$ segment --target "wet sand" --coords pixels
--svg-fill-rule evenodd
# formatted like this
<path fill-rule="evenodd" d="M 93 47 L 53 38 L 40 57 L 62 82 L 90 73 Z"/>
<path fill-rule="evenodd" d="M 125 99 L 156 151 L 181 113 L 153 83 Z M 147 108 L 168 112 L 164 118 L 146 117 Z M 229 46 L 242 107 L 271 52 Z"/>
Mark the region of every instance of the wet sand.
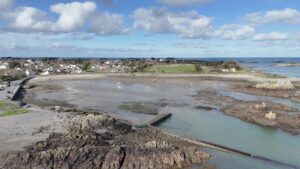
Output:
<path fill-rule="evenodd" d="M 226 115 L 233 116 L 252 123 L 269 126 L 282 128 L 286 131 L 293 131 L 293 133 L 299 133 L 294 131 L 298 125 L 298 120 L 295 121 L 293 116 L 289 115 L 289 112 L 296 112 L 300 110 L 289 111 L 286 109 L 280 113 L 275 109 L 268 109 L 259 112 L 260 116 L 252 116 L 252 113 L 247 114 L 247 106 L 232 107 L 235 105 L 245 103 L 246 106 L 251 103 L 242 102 L 236 99 L 218 94 L 223 90 L 244 92 L 253 94 L 254 88 L 250 91 L 249 86 L 267 81 L 267 79 L 250 75 L 196 75 L 192 74 L 180 75 L 162 74 L 158 75 L 148 74 L 138 74 L 134 77 L 126 75 L 118 74 L 92 75 L 69 75 L 42 77 L 38 77 L 32 80 L 27 85 L 36 86 L 27 90 L 27 94 L 24 100 L 32 104 L 37 104 L 40 106 L 53 106 L 57 105 L 67 107 L 75 107 L 79 109 L 88 109 L 108 112 L 116 118 L 124 119 L 134 124 L 139 125 L 145 124 L 157 115 L 164 113 L 166 107 L 188 106 L 203 109 L 203 107 L 223 109 Z M 292 90 L 278 89 L 271 96 L 281 98 L 286 95 L 300 91 L 298 87 Z M 273 111 L 278 114 L 279 119 L 281 119 L 281 123 L 277 123 L 273 120 L 264 119 L 268 111 Z M 254 94 L 266 95 L 271 90 L 265 89 L 255 89 L 262 92 L 254 92 Z M 244 114 L 242 116 L 232 112 L 236 110 Z M 278 103 L 269 103 L 278 107 L 283 107 Z M 255 117 L 257 120 L 245 120 Z M 279 81 L 284 81 L 287 79 L 275 79 Z M 286 99 L 291 99 L 294 97 L 287 97 Z M 255 100 L 251 104 L 256 105 Z M 196 99 L 190 96 L 197 96 Z M 290 122 L 292 125 L 285 125 Z"/>

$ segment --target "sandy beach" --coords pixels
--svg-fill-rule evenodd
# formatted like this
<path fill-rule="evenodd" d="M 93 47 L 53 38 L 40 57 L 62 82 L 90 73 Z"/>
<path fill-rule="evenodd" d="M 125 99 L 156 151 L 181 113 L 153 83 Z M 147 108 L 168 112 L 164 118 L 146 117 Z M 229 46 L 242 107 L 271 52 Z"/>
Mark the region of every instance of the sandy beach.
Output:
<path fill-rule="evenodd" d="M 97 79 L 105 77 L 135 77 L 160 78 L 214 78 L 221 79 L 219 78 L 238 80 L 245 80 L 255 82 L 264 82 L 270 80 L 274 80 L 274 78 L 269 77 L 263 77 L 262 75 L 240 74 L 185 74 L 187 73 L 181 74 L 164 74 L 142 73 L 138 73 L 134 74 L 134 76 L 132 74 L 124 73 L 102 73 L 100 74 L 72 74 L 60 75 L 38 76 L 31 80 L 31 82 L 39 82 L 51 80 L 80 80 Z M 284 78 L 275 78 L 275 80 L 286 80 L 300 82 L 300 78 L 294 78 L 286 77 Z"/>

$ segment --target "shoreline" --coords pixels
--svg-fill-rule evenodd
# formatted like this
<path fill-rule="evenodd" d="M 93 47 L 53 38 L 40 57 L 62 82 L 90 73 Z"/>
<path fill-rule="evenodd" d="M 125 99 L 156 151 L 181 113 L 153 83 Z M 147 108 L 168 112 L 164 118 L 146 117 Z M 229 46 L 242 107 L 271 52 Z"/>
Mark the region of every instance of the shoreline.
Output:
<path fill-rule="evenodd" d="M 41 168 L 51 165 L 51 167 L 66 168 L 73 167 L 86 168 L 104 166 L 115 166 L 132 168 L 132 166 L 140 166 L 142 168 L 148 166 L 154 166 L 159 169 L 170 168 L 185 168 L 194 165 L 198 165 L 208 169 L 216 168 L 208 164 L 209 157 L 211 158 L 209 154 L 202 150 L 203 147 L 193 143 L 163 132 L 159 129 L 155 128 L 142 129 L 132 129 L 132 126 L 122 122 L 104 113 L 73 111 L 64 112 L 63 109 L 61 113 L 67 113 L 65 123 L 67 123 L 66 130 L 68 132 L 54 133 L 50 134 L 46 139 L 32 144 L 26 147 L 22 151 L 10 152 L 2 157 L 0 167 L 9 168 L 30 167 Z M 78 159 L 74 163 L 73 158 Z M 26 158 L 29 154 L 30 158 Z M 64 164 L 68 164 L 68 167 Z"/>
<path fill-rule="evenodd" d="M 201 149 L 206 148 L 213 149 L 215 150 L 246 157 L 274 164 L 275 165 L 290 167 L 295 169 L 300 167 L 294 165 L 271 159 L 228 147 L 201 140 L 197 139 L 192 139 L 188 137 L 184 137 L 151 125 L 147 128 L 140 128 L 132 129 L 131 125 L 119 119 L 117 119 L 105 113 L 95 112 L 88 112 L 73 110 L 62 110 L 56 113 L 65 115 L 63 120 L 66 125 L 57 133 L 50 133 L 45 137 L 45 135 L 40 139 L 35 140 L 22 150 L 9 151 L 6 155 L 0 156 L 0 161 L 4 167 L 12 168 L 28 166 L 41 167 L 53 159 L 48 156 L 53 153 L 55 153 L 51 156 L 67 156 L 64 151 L 70 151 L 71 147 L 76 145 L 77 139 L 69 145 L 70 144 L 64 145 L 63 143 L 59 143 L 63 138 L 67 137 L 68 142 L 73 138 L 73 134 L 77 133 L 78 130 L 89 139 L 94 139 L 90 132 L 97 134 L 106 134 L 101 132 L 109 128 L 115 130 L 114 132 L 120 132 L 126 135 L 128 131 L 130 136 L 129 139 L 133 136 L 144 135 L 143 139 L 144 145 L 140 145 L 140 141 L 137 143 L 134 141 L 123 142 L 128 146 L 121 145 L 128 151 L 124 154 L 126 162 L 118 164 L 122 166 L 130 165 L 126 163 L 131 163 L 127 156 L 132 153 L 132 144 L 139 144 L 139 148 L 135 147 L 133 151 L 139 155 L 144 154 L 138 149 L 144 148 L 152 153 L 150 149 L 155 148 L 158 157 L 154 158 L 146 155 L 147 160 L 164 160 L 164 158 L 173 158 L 181 165 L 170 163 L 163 164 L 171 166 L 178 165 L 177 168 L 185 168 L 191 165 L 199 165 L 203 167 L 203 169 L 216 169 L 216 167 L 209 165 L 208 159 L 214 158 Z M 108 155 L 112 152 L 107 152 L 104 163 L 112 163 L 117 164 L 118 159 L 113 158 Z M 183 159 L 176 159 L 176 153 L 173 152 L 178 149 L 187 156 Z M 65 166 L 62 164 L 71 159 L 66 158 L 62 159 L 62 162 L 52 164 L 56 166 L 58 165 Z M 82 163 L 70 164 L 71 166 L 78 165 L 82 167 L 86 165 L 83 160 Z M 90 145 L 89 140 L 84 140 L 84 144 L 87 148 L 93 145 Z M 114 150 L 116 145 L 113 145 L 112 150 L 116 157 L 123 154 L 117 154 L 121 152 L 114 152 Z M 144 165 L 138 162 L 147 163 L 141 158 L 133 163 Z M 80 152 L 78 155 L 79 159 L 81 155 L 80 153 L 84 153 L 87 157 L 91 150 L 87 152 Z M 172 150 L 169 155 L 169 151 L 164 152 L 166 148 L 171 148 Z M 179 143 L 173 145 L 176 147 L 173 151 L 172 146 L 173 143 Z M 57 141 L 59 144 L 54 147 L 50 144 L 56 144 Z M 47 156 L 41 156 L 41 153 L 47 153 Z M 96 152 L 98 148 L 95 144 L 93 150 L 94 148 Z M 31 158 L 27 159 L 28 154 L 30 154 Z M 60 135 L 65 135 L 61 139 Z M 161 168 L 159 163 L 157 167 L 163 169 Z M 52 147 L 49 150 L 47 146 Z M 40 150 L 41 146 L 45 147 Z M 59 137 L 54 139 L 51 137 L 58 137 Z M 118 142 L 118 138 L 114 141 Z M 65 147 L 67 149 L 62 152 Z M 101 142 L 103 140 L 97 140 Z M 109 159 L 109 162 L 105 161 Z M 43 161 L 41 163 L 37 161 Z"/>
<path fill-rule="evenodd" d="M 39 83 L 41 84 L 50 80 L 86 80 L 103 79 L 105 80 L 113 78 L 119 78 L 120 81 L 123 78 L 131 78 L 137 82 L 138 82 L 146 78 L 146 84 L 155 83 L 149 78 L 158 79 L 189 79 L 200 78 L 204 80 L 221 81 L 226 81 L 230 83 L 235 83 L 234 88 L 233 86 L 228 90 L 235 91 L 240 91 L 243 93 L 252 93 L 258 95 L 270 96 L 280 98 L 284 97 L 292 101 L 296 100 L 294 95 L 288 96 L 284 96 L 288 93 L 291 94 L 298 90 L 299 86 L 295 88 L 291 89 L 279 88 L 261 88 L 249 87 L 249 85 L 258 84 L 270 83 L 270 78 L 266 78 L 258 76 L 253 75 L 231 74 L 147 74 L 143 73 L 135 74 L 134 77 L 129 74 L 110 74 L 84 74 L 76 75 L 78 74 L 66 75 L 38 76 L 30 81 L 32 84 Z M 264 113 L 269 113 L 268 110 L 261 110 L 257 115 L 257 119 L 253 120 L 244 120 L 244 121 L 260 125 L 278 127 L 288 132 L 293 131 L 295 127 L 294 127 L 289 131 L 287 127 L 281 127 L 281 125 L 274 125 L 270 125 L 271 121 L 265 118 Z M 293 80 L 293 82 L 300 82 L 300 78 L 282 78 L 280 79 L 271 79 L 276 82 L 280 84 L 286 84 L 283 82 Z M 158 115 L 145 122 L 139 124 L 131 122 L 131 124 L 138 126 L 147 126 L 147 123 L 160 116 Z M 225 115 L 229 116 L 233 116 L 239 119 L 242 119 L 237 115 L 232 115 L 228 110 L 229 106 Z M 286 121 L 292 117 L 286 114 L 283 121 Z M 247 84 L 246 86 L 238 87 L 240 84 L 245 82 Z M 247 117 L 242 117 L 245 119 L 253 118 L 248 113 Z M 234 101 L 231 100 L 230 102 L 237 102 L 237 100 L 233 99 Z M 118 119 L 129 121 L 120 117 Z M 219 99 L 223 97 L 216 97 L 215 99 Z M 216 100 L 211 100 L 212 104 Z M 219 110 L 225 110 L 224 107 Z M 296 124 L 296 120 L 292 122 Z M 278 114 L 275 108 L 274 111 Z M 222 102 L 226 103 L 226 100 Z M 244 109 L 243 107 L 238 109 Z M 244 101 L 240 103 L 245 103 Z M 168 113 L 167 111 L 163 113 Z M 253 90 L 253 92 L 249 92 Z M 205 98 L 208 99 L 209 97 Z M 248 110 L 242 110 L 247 111 Z"/>
<path fill-rule="evenodd" d="M 222 79 L 229 80 L 245 80 L 253 82 L 253 81 L 258 82 L 266 81 L 267 79 L 261 77 L 257 78 L 256 76 L 250 75 L 228 74 L 225 75 L 221 74 L 190 74 L 136 74 L 136 77 L 147 78 L 209 78 L 215 78 L 219 80 L 220 81 L 222 81 Z M 82 74 L 78 75 L 76 74 L 74 75 L 60 75 L 42 76 L 34 77 L 36 78 L 30 80 L 30 82 L 43 82 L 51 80 L 74 80 L 99 79 L 107 77 L 112 77 L 125 78 L 132 77 L 131 75 L 127 74 Z M 265 158 L 263 158 L 259 160 L 270 161 L 272 162 L 272 161 L 272 160 Z M 255 155 L 248 154 L 247 156 L 251 157 L 255 157 Z M 205 144 L 210 144 L 209 142 L 202 142 Z M 247 153 L 241 152 L 242 155 L 245 155 Z M 227 147 L 220 146 L 221 148 L 225 148 L 226 149 Z M 277 161 L 273 161 L 275 163 L 281 163 Z M 195 141 L 196 144 L 197 140 L 192 140 L 191 138 L 191 141 Z M 214 145 L 212 144 L 213 146 L 217 146 L 219 145 Z M 236 149 L 237 153 L 239 153 L 238 149 L 237 151 Z M 285 79 L 289 79 L 291 78 L 287 78 Z M 121 122 L 119 118 L 118 120 Z M 179 137 L 181 136 L 176 136 Z"/>
<path fill-rule="evenodd" d="M 93 73 L 89 74 L 71 74 L 57 75 L 37 76 L 29 81 L 34 82 L 41 82 L 51 80 L 90 80 L 108 77 L 133 77 L 131 78 L 138 77 L 167 78 L 220 78 L 236 80 L 245 80 L 253 82 L 263 82 L 269 80 L 279 80 L 281 79 L 293 81 L 300 82 L 300 78 L 290 77 L 275 78 L 269 77 L 264 77 L 259 75 L 249 74 L 192 74 L 188 73 L 172 74 L 167 74 L 160 73 L 156 74 L 150 73 L 137 73 L 132 76 L 132 74 L 126 73 L 102 73 L 100 74 Z"/>

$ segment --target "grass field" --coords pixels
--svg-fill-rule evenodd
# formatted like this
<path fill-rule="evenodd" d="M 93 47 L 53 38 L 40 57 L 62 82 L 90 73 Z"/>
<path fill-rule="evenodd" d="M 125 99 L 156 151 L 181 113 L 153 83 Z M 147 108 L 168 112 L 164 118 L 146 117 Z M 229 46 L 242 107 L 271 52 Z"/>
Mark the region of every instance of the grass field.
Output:
<path fill-rule="evenodd" d="M 10 110 L 0 114 L 0 117 L 2 117 L 16 115 L 27 113 L 29 112 L 29 110 L 23 109 L 16 109 L 14 110 Z"/>
<path fill-rule="evenodd" d="M 6 101 L 0 100 L 0 110 L 4 110 L 17 109 L 17 107 L 14 103 L 13 105 L 13 102 L 7 103 Z"/>
<path fill-rule="evenodd" d="M 158 64 L 160 65 L 155 65 L 150 67 L 146 69 L 146 72 L 150 72 L 165 73 L 197 73 L 198 71 L 195 65 L 193 64 Z"/>

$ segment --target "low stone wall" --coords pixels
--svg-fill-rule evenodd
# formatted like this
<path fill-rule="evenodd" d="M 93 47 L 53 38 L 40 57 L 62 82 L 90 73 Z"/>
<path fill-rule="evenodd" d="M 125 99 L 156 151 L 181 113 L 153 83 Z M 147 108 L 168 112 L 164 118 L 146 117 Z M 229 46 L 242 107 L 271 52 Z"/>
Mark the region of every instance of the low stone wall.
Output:
<path fill-rule="evenodd" d="M 147 125 L 150 125 L 155 126 L 164 121 L 172 116 L 172 114 L 168 112 L 169 113 L 166 113 L 159 115 L 153 119 L 148 122 Z"/>
<path fill-rule="evenodd" d="M 31 77 L 28 77 L 12 82 L 13 84 L 10 85 L 14 85 L 14 88 L 11 94 L 10 96 L 9 94 L 10 99 L 13 101 L 15 101 L 20 93 L 19 93 L 24 84 L 25 83 L 29 80 L 35 77 L 33 76 L 29 76 Z"/>

